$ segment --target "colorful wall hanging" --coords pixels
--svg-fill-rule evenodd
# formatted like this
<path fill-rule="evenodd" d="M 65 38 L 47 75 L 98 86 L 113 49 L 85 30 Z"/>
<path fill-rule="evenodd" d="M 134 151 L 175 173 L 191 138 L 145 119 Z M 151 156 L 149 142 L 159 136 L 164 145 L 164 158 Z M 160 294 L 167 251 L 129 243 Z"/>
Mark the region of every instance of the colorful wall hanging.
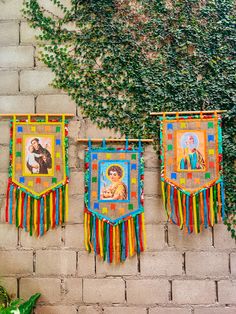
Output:
<path fill-rule="evenodd" d="M 222 173 L 222 141 L 221 116 L 216 113 L 212 115 L 207 114 L 180 116 L 173 117 L 164 115 L 161 119 L 161 150 L 162 170 L 161 175 L 163 203 L 168 216 L 173 223 L 178 225 L 181 229 L 186 225 L 186 230 L 190 233 L 194 230 L 199 234 L 202 226 L 207 227 L 212 226 L 224 217 L 224 191 Z"/>
<path fill-rule="evenodd" d="M 110 263 L 114 262 L 116 263 L 125 261 L 128 256 L 132 256 L 136 253 L 138 254 L 145 249 L 144 209 L 143 205 L 144 199 L 143 193 L 144 167 L 142 152 L 141 141 L 138 148 L 128 147 L 128 142 L 126 142 L 126 148 L 117 149 L 106 146 L 104 141 L 103 147 L 92 147 L 89 141 L 89 147 L 85 154 L 85 201 L 84 220 L 85 246 L 87 251 L 94 251 L 94 253 Z"/>
<path fill-rule="evenodd" d="M 48 116 L 40 120 L 34 117 L 28 116 L 27 120 L 18 119 L 14 115 L 10 125 L 10 154 L 9 177 L 7 190 L 6 209 L 6 222 L 13 224 L 24 229 L 32 235 L 33 233 L 39 236 L 43 235 L 50 227 L 53 228 L 64 222 L 67 216 L 68 210 L 68 142 L 67 134 L 68 132 L 68 121 L 65 121 L 65 116 L 63 115 L 56 119 L 50 120 Z"/>

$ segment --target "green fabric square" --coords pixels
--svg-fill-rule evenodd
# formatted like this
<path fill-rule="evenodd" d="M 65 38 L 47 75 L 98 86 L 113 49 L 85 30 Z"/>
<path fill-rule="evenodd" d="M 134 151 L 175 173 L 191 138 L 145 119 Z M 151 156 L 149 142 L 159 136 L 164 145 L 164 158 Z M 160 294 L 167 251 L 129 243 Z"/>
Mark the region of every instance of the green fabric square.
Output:
<path fill-rule="evenodd" d="M 205 179 L 210 179 L 211 175 L 210 173 L 205 173 Z"/>
<path fill-rule="evenodd" d="M 136 154 L 132 154 L 131 158 L 132 160 L 136 160 Z"/>
<path fill-rule="evenodd" d="M 21 157 L 21 152 L 16 152 L 16 157 Z"/>
<path fill-rule="evenodd" d="M 52 178 L 52 183 L 57 183 L 57 178 L 53 177 L 55 178 Z"/>
<path fill-rule="evenodd" d="M 60 126 L 57 126 L 56 128 L 56 132 L 60 132 Z"/>
<path fill-rule="evenodd" d="M 95 183 L 97 182 L 97 177 L 92 177 L 92 182 Z"/>
<path fill-rule="evenodd" d="M 129 210 L 133 210 L 133 204 L 129 204 L 128 207 Z"/>
<path fill-rule="evenodd" d="M 168 152 L 169 151 L 173 150 L 173 145 L 171 144 L 170 143 L 167 147 Z"/>
<path fill-rule="evenodd" d="M 214 127 L 214 123 L 212 122 L 208 122 L 208 128 L 213 128 Z"/>

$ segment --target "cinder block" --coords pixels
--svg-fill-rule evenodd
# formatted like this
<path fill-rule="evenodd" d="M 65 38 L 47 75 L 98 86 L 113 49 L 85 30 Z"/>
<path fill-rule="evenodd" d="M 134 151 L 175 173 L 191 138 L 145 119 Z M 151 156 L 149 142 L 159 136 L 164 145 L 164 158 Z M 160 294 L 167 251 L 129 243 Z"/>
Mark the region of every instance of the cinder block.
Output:
<path fill-rule="evenodd" d="M 182 230 L 180 230 L 178 226 L 169 224 L 168 227 L 168 234 L 169 246 L 178 248 L 179 249 L 213 249 L 212 242 L 212 232 L 211 228 L 202 230 L 203 231 L 199 234 L 191 233 L 193 234 L 188 234 Z"/>
<path fill-rule="evenodd" d="M 26 113 L 24 114 L 30 113 L 34 113 L 34 97 L 32 96 L 0 96 L 0 113 Z"/>
<path fill-rule="evenodd" d="M 8 46 L 6 47 L 0 47 L 0 53 L 1 67 L 4 68 L 16 68 L 33 67 L 33 47 L 27 46 Z"/>
<path fill-rule="evenodd" d="M 8 20 L 13 19 L 20 19 L 22 15 L 21 16 L 21 11 L 23 3 L 23 0 L 6 0 L 8 1 L 1 2 L 0 19 L 4 20 L 4 19 Z"/>
<path fill-rule="evenodd" d="M 84 249 L 84 228 L 83 224 L 75 224 L 71 225 L 66 225 L 65 228 L 65 247 L 69 248 Z"/>
<path fill-rule="evenodd" d="M 83 124 L 83 129 L 84 127 L 84 123 L 82 122 L 82 125 L 81 123 L 82 120 L 70 120 L 68 127 L 68 136 L 70 140 L 76 142 L 79 137 L 79 135 L 80 132 Z M 80 151 L 81 147 L 81 143 L 78 148 Z M 80 136 L 80 137 L 84 137 L 85 136 Z M 81 150 L 84 152 L 84 149 Z"/>
<path fill-rule="evenodd" d="M 222 276 L 225 276 L 229 274 L 229 258 L 228 254 L 224 253 L 216 252 L 186 252 L 186 274 L 192 276 L 207 276 L 205 277 L 214 276 L 218 277 Z"/>
<path fill-rule="evenodd" d="M 7 248 L 5 249 L 15 248 L 17 247 L 18 235 L 16 234 L 18 234 L 17 230 L 14 225 L 12 225 L 4 223 L 5 224 L 0 224 L 0 248 Z"/>
<path fill-rule="evenodd" d="M 0 161 L 1 159 L 0 168 L 0 172 L 6 172 L 8 171 L 9 161 L 9 147 L 5 146 L 0 146 Z"/>
<path fill-rule="evenodd" d="M 72 251 L 60 250 L 38 250 L 36 253 L 36 274 L 39 275 L 57 275 L 61 274 L 66 275 L 74 275 L 76 271 L 76 253 Z"/>
<path fill-rule="evenodd" d="M 92 306 L 86 305 L 88 306 L 80 306 L 79 309 L 79 314 L 102 314 L 103 312 L 101 308 L 97 306 Z"/>
<path fill-rule="evenodd" d="M 160 175 L 155 171 L 146 170 L 144 176 L 144 191 L 145 195 L 159 195 L 161 194 L 160 185 Z"/>
<path fill-rule="evenodd" d="M 154 308 L 150 308 L 149 310 L 149 314 L 192 314 L 191 309 L 187 308 L 182 308 L 164 307 L 166 308 L 162 307 L 156 307 Z"/>
<path fill-rule="evenodd" d="M 16 21 L 11 22 L 5 21 L 4 21 L 0 23 L 0 43 L 2 46 L 7 45 L 15 45 L 19 44 L 19 23 Z M 2 7 L 2 4 L 1 5 Z"/>
<path fill-rule="evenodd" d="M 84 199 L 82 195 L 80 196 L 70 196 L 69 199 L 69 206 L 68 221 L 66 222 L 71 223 L 83 223 L 84 217 L 84 211 L 83 213 L 84 207 Z"/>
<path fill-rule="evenodd" d="M 68 152 L 68 162 L 69 168 L 78 168 L 78 146 L 74 145 L 69 145 Z"/>
<path fill-rule="evenodd" d="M 67 303 L 82 302 L 82 279 L 80 278 L 66 278 L 64 284 L 64 301 Z"/>
<path fill-rule="evenodd" d="M 56 305 L 52 306 L 38 306 L 38 304 L 34 312 L 36 313 L 34 314 L 76 314 L 77 312 L 76 307 L 74 306 L 65 306 L 61 305 L 57 306 Z"/>
<path fill-rule="evenodd" d="M 236 307 L 227 307 L 223 306 L 225 307 L 211 307 L 195 308 L 194 310 L 194 314 L 235 314 L 236 312 Z"/>
<path fill-rule="evenodd" d="M 124 303 L 125 301 L 125 284 L 123 280 L 121 279 L 113 279 L 109 278 L 111 279 L 84 279 L 83 286 L 83 301 L 89 303 L 107 303 L 105 304 L 114 303 Z"/>
<path fill-rule="evenodd" d="M 45 69 L 46 70 L 25 70 L 20 73 L 20 88 L 21 92 L 28 93 L 35 93 L 35 94 L 39 93 L 43 94 L 52 93 L 59 91 L 48 84 L 51 84 L 54 78 L 54 74 L 49 70 Z M 48 105 L 48 109 L 50 108 Z"/>
<path fill-rule="evenodd" d="M 22 44 L 33 44 L 37 43 L 36 36 L 38 36 L 40 33 L 41 32 L 37 29 L 33 29 L 35 28 L 30 27 L 28 23 L 24 21 L 22 21 L 20 27 L 20 32 L 21 36 L 20 39 Z"/>
<path fill-rule="evenodd" d="M 173 302 L 177 304 L 214 304 L 216 301 L 216 290 L 215 283 L 214 281 L 204 280 L 174 280 L 172 284 L 173 294 Z"/>
<path fill-rule="evenodd" d="M 18 72 L 16 71 L 0 71 L 0 94 L 5 94 L 3 95 L 9 94 L 13 94 L 18 92 Z M 1 27 L 1 23 L 0 25 Z"/>
<path fill-rule="evenodd" d="M 69 194 L 70 196 L 75 195 L 84 195 L 84 172 L 72 172 L 71 170 L 70 177 L 69 190 Z"/>
<path fill-rule="evenodd" d="M 170 289 L 170 286 L 168 281 L 163 279 L 144 279 L 140 280 L 127 280 L 127 300 L 128 304 L 137 304 L 144 305 L 149 304 L 164 303 L 168 303 L 168 297 Z"/>
<path fill-rule="evenodd" d="M 20 230 L 20 245 L 25 248 L 31 248 L 35 249 L 40 248 L 45 248 L 60 247 L 62 246 L 61 235 L 61 228 L 59 227 L 52 230 L 51 229 L 45 233 L 42 237 L 38 237 L 30 236 L 29 233 L 24 231 L 25 230 Z"/>
<path fill-rule="evenodd" d="M 165 247 L 165 235 L 164 226 L 162 225 L 146 224 L 146 228 L 147 246 L 146 251 L 156 251 Z"/>
<path fill-rule="evenodd" d="M 162 199 L 159 197 L 145 197 L 144 201 L 145 207 L 145 222 L 151 224 L 160 223 L 164 223 L 168 220 L 167 219 L 164 208 L 163 207 Z"/>
<path fill-rule="evenodd" d="M 144 157 L 145 167 L 148 168 L 160 168 L 160 161 L 158 160 L 158 156 L 156 152 L 152 149 L 145 148 Z M 151 146 L 150 144 L 149 146 Z"/>
<path fill-rule="evenodd" d="M 60 301 L 61 297 L 61 292 L 60 288 L 61 284 L 61 280 L 56 278 L 21 278 L 20 281 L 20 298 L 26 299 L 30 298 L 33 294 L 37 293 L 41 293 L 41 298 L 40 296 L 39 302 L 52 303 Z M 47 265 L 51 262 L 46 260 L 45 260 L 45 264 Z"/>
<path fill-rule="evenodd" d="M 26 251 L 12 250 L 10 251 L 0 251 L 0 276 L 2 276 L 7 275 L 7 276 L 20 274 L 18 275 L 28 275 L 33 273 L 33 252 L 31 251 Z"/>
<path fill-rule="evenodd" d="M 214 246 L 218 249 L 234 249 L 236 248 L 236 244 L 235 239 L 232 239 L 229 231 L 227 231 L 227 227 L 223 224 L 219 224 L 214 226 Z"/>
<path fill-rule="evenodd" d="M 10 128 L 9 121 L 1 121 L 1 126 L 0 139 L 0 143 L 3 144 L 9 144 L 10 140 Z M 1 109 L 1 104 L 0 107 Z M 0 98 L 1 99 L 1 96 Z M 1 103 L 1 100 L 0 101 Z"/>
<path fill-rule="evenodd" d="M 88 276 L 94 276 L 95 274 L 95 258 L 93 253 L 83 252 L 79 251 L 81 252 L 78 252 L 78 275 L 83 277 Z"/>
<path fill-rule="evenodd" d="M 17 280 L 16 278 L 8 277 L 1 277 L 0 285 L 2 285 L 4 287 L 11 298 L 11 299 L 15 299 L 17 296 Z"/>
<path fill-rule="evenodd" d="M 120 138 L 120 133 L 113 130 L 111 130 L 107 128 L 100 129 L 93 123 L 88 119 L 86 119 L 86 132 L 85 136 L 87 137 L 91 137 L 92 139 L 96 134 L 96 138 L 116 138 Z M 124 144 L 121 144 L 121 148 L 122 146 Z"/>
<path fill-rule="evenodd" d="M 104 307 L 104 314 L 137 314 L 146 314 L 147 312 L 146 308 L 132 307 L 128 307 L 114 306 L 112 307 Z"/>
<path fill-rule="evenodd" d="M 106 262 L 102 262 L 104 261 L 102 259 L 98 257 L 97 259 L 96 266 L 96 274 L 99 276 L 130 276 L 134 275 L 133 276 L 137 275 L 138 271 L 137 258 L 136 254 L 133 258 L 128 258 L 124 263 L 116 264 L 110 264 Z"/>
<path fill-rule="evenodd" d="M 219 303 L 224 304 L 236 304 L 236 280 L 222 280 L 218 282 L 218 287 Z"/>
<path fill-rule="evenodd" d="M 8 174 L 6 173 L 1 173 L 0 178 L 0 194 L 5 195 L 6 195 L 7 186 L 8 180 Z"/>
<path fill-rule="evenodd" d="M 236 275 L 236 253 L 231 253 L 230 258 L 230 263 L 231 273 L 232 275 Z"/>
<path fill-rule="evenodd" d="M 157 252 L 151 253 L 147 252 L 142 255 L 141 256 L 141 275 L 144 276 L 167 276 L 182 275 L 183 271 L 182 269 L 183 259 L 182 255 L 180 252 L 168 251 L 164 252 Z"/>
<path fill-rule="evenodd" d="M 37 113 L 69 113 L 76 114 L 76 103 L 67 95 L 40 95 L 37 97 L 36 104 L 36 109 Z M 51 80 L 51 77 L 48 79 Z M 36 83 L 38 83 L 37 80 Z"/>

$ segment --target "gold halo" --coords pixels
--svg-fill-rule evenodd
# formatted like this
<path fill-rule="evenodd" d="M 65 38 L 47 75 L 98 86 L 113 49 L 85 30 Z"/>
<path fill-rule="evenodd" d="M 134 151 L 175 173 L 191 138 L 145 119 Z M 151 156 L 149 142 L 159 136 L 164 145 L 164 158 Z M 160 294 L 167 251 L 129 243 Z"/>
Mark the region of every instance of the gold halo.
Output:
<path fill-rule="evenodd" d="M 106 177 L 111 181 L 108 174 L 108 169 L 112 166 L 117 166 L 121 168 L 123 172 L 123 174 L 121 178 L 119 179 L 122 180 L 124 178 L 125 172 L 124 168 L 119 164 L 115 163 L 117 164 L 111 164 L 107 167 L 106 172 Z"/>

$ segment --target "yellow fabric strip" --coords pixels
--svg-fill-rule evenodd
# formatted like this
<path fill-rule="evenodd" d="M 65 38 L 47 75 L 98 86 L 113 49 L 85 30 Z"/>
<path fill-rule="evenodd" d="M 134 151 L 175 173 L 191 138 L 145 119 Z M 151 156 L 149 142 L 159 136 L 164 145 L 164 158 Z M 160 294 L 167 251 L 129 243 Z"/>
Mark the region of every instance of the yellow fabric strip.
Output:
<path fill-rule="evenodd" d="M 66 182 L 65 187 L 65 221 L 69 220 L 68 219 L 68 185 Z"/>
<path fill-rule="evenodd" d="M 48 231 L 47 230 L 47 210 L 46 201 L 46 197 L 45 194 L 43 198 L 44 200 L 44 232 Z"/>
<path fill-rule="evenodd" d="M 59 219 L 61 225 L 62 222 L 62 190 L 60 187 L 59 192 L 59 206 L 60 218 Z"/>
<path fill-rule="evenodd" d="M 22 225 L 21 224 L 22 217 L 21 216 L 22 200 L 22 192 L 20 189 L 19 194 L 19 199 L 18 214 L 18 226 Z"/>
<path fill-rule="evenodd" d="M 30 221 L 30 197 L 28 194 L 27 203 L 27 218 L 26 223 L 27 227 L 27 231 L 29 231 Z"/>
<path fill-rule="evenodd" d="M 196 235 L 198 232 L 197 223 L 197 219 L 196 204 L 196 198 L 194 194 L 193 197 L 193 206 L 194 220 L 194 227 Z"/>
<path fill-rule="evenodd" d="M 167 196 L 167 200 L 168 206 L 167 204 L 168 208 L 168 220 L 171 214 L 171 210 L 170 197 L 170 190 L 171 188 L 169 184 L 168 183 L 167 190 L 167 194 L 168 192 Z"/>
<path fill-rule="evenodd" d="M 213 227 L 214 223 L 214 215 L 213 200 L 213 187 L 210 187 L 210 205 L 211 219 L 211 224 Z"/>
<path fill-rule="evenodd" d="M 53 226 L 53 194 L 51 191 L 50 196 L 50 213 L 51 227 Z"/>
<path fill-rule="evenodd" d="M 88 247 L 88 233 L 87 226 L 88 228 L 87 222 L 88 218 L 87 215 L 88 217 L 87 213 L 84 213 L 84 239 L 85 247 L 87 251 L 89 250 Z"/>
<path fill-rule="evenodd" d="M 111 226 L 112 229 L 113 227 L 113 234 L 112 232 L 113 237 L 112 242 L 113 240 L 113 247 L 112 245 L 113 249 L 113 255 L 114 253 L 113 259 L 115 263 L 116 261 L 116 231 L 115 233 L 116 229 L 115 231 L 115 226 Z"/>
<path fill-rule="evenodd" d="M 132 251 L 133 253 L 132 248 L 132 241 L 131 226 L 131 219 L 128 219 L 128 230 L 129 244 L 129 251 L 131 257 L 132 255 Z"/>
<path fill-rule="evenodd" d="M 37 235 L 37 212 L 38 214 L 37 207 L 37 199 L 34 198 L 34 230 Z"/>
<path fill-rule="evenodd" d="M 179 190 L 177 190 L 178 196 L 178 205 L 179 209 L 180 221 L 180 229 L 184 228 L 183 227 L 183 215 L 182 206 L 181 195 Z"/>
<path fill-rule="evenodd" d="M 165 210 L 167 218 L 168 220 L 169 216 L 168 218 L 168 212 L 166 206 L 166 202 L 165 189 L 165 185 L 164 181 L 161 181 L 162 196 L 163 202 L 163 206 Z"/>
<path fill-rule="evenodd" d="M 146 233 L 145 224 L 145 220 L 144 213 L 141 214 L 142 221 L 142 225 L 143 239 L 143 248 L 146 249 L 146 244 L 147 246 L 146 239 Z"/>
<path fill-rule="evenodd" d="M 217 186 L 217 191 L 218 205 L 218 218 L 220 222 L 221 220 L 221 206 L 222 208 L 221 200 L 221 196 L 220 183 L 218 183 Z"/>
<path fill-rule="evenodd" d="M 102 233 L 102 222 L 99 218 L 98 222 L 98 226 L 99 230 L 98 229 L 99 233 L 99 242 L 100 252 L 100 256 L 103 257 L 103 248 Z"/>

